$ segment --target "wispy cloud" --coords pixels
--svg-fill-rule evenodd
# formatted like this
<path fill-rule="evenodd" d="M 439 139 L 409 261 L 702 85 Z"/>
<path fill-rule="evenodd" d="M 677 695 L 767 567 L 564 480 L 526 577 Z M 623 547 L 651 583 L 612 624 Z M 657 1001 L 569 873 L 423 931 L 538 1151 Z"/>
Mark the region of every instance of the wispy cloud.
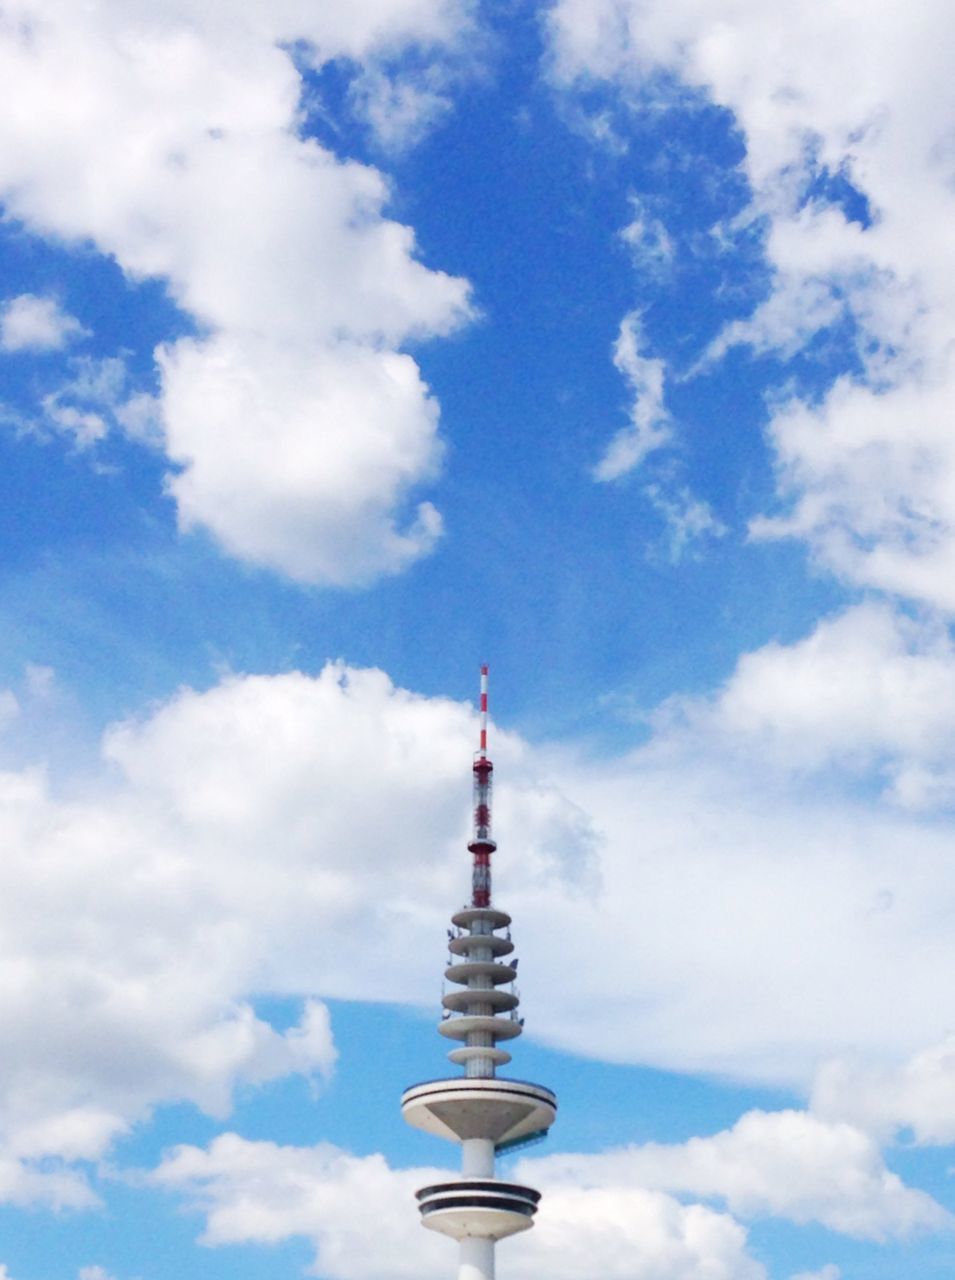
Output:
<path fill-rule="evenodd" d="M 614 364 L 626 381 L 633 400 L 629 425 L 616 433 L 593 471 L 594 479 L 603 482 L 616 480 L 637 467 L 652 452 L 668 444 L 672 435 L 671 419 L 664 402 L 665 367 L 663 360 L 644 356 L 641 351 L 643 332 L 639 312 L 630 312 L 622 322 L 614 350 Z"/>
<path fill-rule="evenodd" d="M 89 333 L 76 318 L 63 310 L 56 298 L 27 294 L 23 294 L 0 304 L 0 351 L 7 353 L 34 353 L 58 351 L 78 339 Z"/>
<path fill-rule="evenodd" d="M 828 331 L 841 329 L 848 357 L 807 396 L 788 394 L 770 401 L 769 443 L 775 455 L 784 513 L 754 524 L 759 535 L 805 539 L 821 564 L 852 583 L 872 586 L 955 612 L 955 449 L 949 425 L 955 403 L 955 361 L 950 343 L 955 314 L 955 264 L 951 225 L 950 121 L 955 101 L 945 50 L 952 28 L 951 12 L 934 3 L 916 31 L 903 10 L 885 11 L 861 30 L 852 4 L 829 4 L 820 24 L 805 24 L 795 11 L 769 11 L 754 3 L 711 5 L 703 21 L 696 3 L 561 0 L 548 15 L 554 72 L 566 87 L 600 78 L 627 93 L 648 74 L 666 74 L 731 111 L 747 148 L 742 163 L 751 196 L 745 217 L 762 225 L 771 292 L 751 316 L 728 324 L 708 348 L 711 361 L 739 343 L 786 361 L 809 352 Z M 606 465 L 612 476 L 643 454 L 635 431 Z M 916 81 L 926 90 L 913 99 L 910 86 Z"/>
<path fill-rule="evenodd" d="M 708 503 L 696 497 L 684 486 L 671 493 L 666 491 L 662 485 L 656 484 L 647 487 L 645 492 L 655 510 L 663 517 L 666 527 L 669 559 L 674 565 L 688 556 L 699 556 L 700 545 L 725 537 L 729 529 L 715 514 Z"/>

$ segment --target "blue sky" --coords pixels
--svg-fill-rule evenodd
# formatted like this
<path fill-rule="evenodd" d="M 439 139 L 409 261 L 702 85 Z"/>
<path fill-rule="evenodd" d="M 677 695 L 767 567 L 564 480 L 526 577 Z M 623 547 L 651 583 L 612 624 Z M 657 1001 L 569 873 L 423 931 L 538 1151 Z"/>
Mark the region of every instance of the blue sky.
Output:
<path fill-rule="evenodd" d="M 953 1271 L 955 873 L 955 448 L 951 15 L 836 2 L 778 13 L 746 0 L 509 0 L 368 0 L 262 3 L 15 0 L 0 12 L 0 205 L 0 614 L 0 1026 L 0 1280 L 156 1280 L 176 1276 L 417 1280 L 453 1274 L 453 1249 L 418 1227 L 411 1191 L 457 1153 L 401 1125 L 401 1088 L 445 1070 L 436 1023 L 447 917 L 468 891 L 467 825 L 478 663 L 490 663 L 499 902 L 514 914 L 526 1027 L 513 1070 L 557 1089 L 562 1113 L 548 1141 L 505 1166 L 545 1192 L 535 1230 L 499 1249 L 501 1277 L 567 1280 L 935 1280 Z"/>

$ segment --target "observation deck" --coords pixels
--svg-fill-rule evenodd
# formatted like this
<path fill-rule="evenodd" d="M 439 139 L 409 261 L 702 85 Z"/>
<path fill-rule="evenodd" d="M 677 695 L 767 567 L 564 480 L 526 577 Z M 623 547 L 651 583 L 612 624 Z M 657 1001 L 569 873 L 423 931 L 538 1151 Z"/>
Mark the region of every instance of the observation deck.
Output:
<path fill-rule="evenodd" d="M 474 1138 L 488 1139 L 497 1144 L 510 1142 L 551 1127 L 556 1117 L 557 1101 L 553 1092 L 543 1086 L 510 1079 L 453 1077 L 410 1086 L 401 1097 L 403 1118 L 412 1126 L 439 1137 L 458 1142 Z"/>
<path fill-rule="evenodd" d="M 467 1236 L 496 1240 L 529 1229 L 540 1199 L 540 1192 L 521 1185 L 489 1178 L 461 1180 L 427 1186 L 416 1193 L 423 1225 L 459 1240 Z"/>

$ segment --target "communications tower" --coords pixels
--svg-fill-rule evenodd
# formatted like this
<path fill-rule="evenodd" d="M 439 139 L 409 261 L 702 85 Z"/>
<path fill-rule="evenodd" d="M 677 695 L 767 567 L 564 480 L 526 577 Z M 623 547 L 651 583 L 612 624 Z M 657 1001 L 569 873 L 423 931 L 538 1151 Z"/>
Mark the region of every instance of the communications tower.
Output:
<path fill-rule="evenodd" d="M 460 1044 L 448 1053 L 449 1060 L 463 1068 L 463 1075 L 413 1085 L 402 1094 L 402 1112 L 408 1123 L 431 1134 L 460 1143 L 463 1152 L 461 1177 L 423 1188 L 416 1193 L 423 1225 L 460 1241 L 458 1280 L 493 1280 L 495 1242 L 531 1227 L 541 1194 L 531 1188 L 496 1178 L 495 1156 L 544 1135 L 555 1119 L 557 1102 L 554 1093 L 543 1086 L 497 1076 L 497 1068 L 511 1061 L 511 1055 L 497 1044 L 520 1036 L 524 1019 L 517 1017 L 519 998 L 514 986 L 518 962 L 512 959 L 511 916 L 491 904 L 491 857 L 496 847 L 491 826 L 492 761 L 487 756 L 487 665 L 481 667 L 480 745 L 473 762 L 474 809 L 472 838 L 468 846 L 473 858 L 471 901 L 452 916 L 446 979 L 455 987 L 442 997 L 444 1013 L 438 1029 L 443 1036 Z"/>

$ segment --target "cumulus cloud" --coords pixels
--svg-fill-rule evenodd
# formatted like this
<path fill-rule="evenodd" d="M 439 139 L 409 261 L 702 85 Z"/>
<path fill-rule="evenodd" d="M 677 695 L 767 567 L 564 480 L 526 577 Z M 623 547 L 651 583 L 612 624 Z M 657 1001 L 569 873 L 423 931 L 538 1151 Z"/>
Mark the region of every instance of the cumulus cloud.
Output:
<path fill-rule="evenodd" d="M 0 1202 L 20 1208 L 41 1207 L 55 1211 L 91 1209 L 99 1204 L 98 1198 L 91 1190 L 83 1173 L 61 1166 L 57 1160 L 47 1160 L 41 1169 L 17 1158 L 1 1155 L 0 1160 Z"/>
<path fill-rule="evenodd" d="M 709 1137 L 695 1137 L 682 1144 L 649 1143 L 594 1155 L 558 1155 L 524 1165 L 518 1176 L 537 1177 L 543 1186 L 580 1187 L 640 1187 L 724 1201 L 734 1216 L 745 1218 L 782 1218 L 801 1224 L 816 1222 L 848 1236 L 879 1241 L 952 1225 L 951 1215 L 927 1194 L 905 1186 L 899 1177 L 887 1169 L 875 1142 L 868 1135 L 844 1122 L 826 1122 L 807 1112 L 787 1110 L 776 1112 L 751 1111 L 743 1116 L 733 1128 Z"/>
<path fill-rule="evenodd" d="M 637 467 L 649 453 L 665 445 L 671 438 L 670 418 L 664 402 L 664 364 L 662 360 L 651 358 L 641 354 L 642 328 L 639 315 L 634 312 L 624 317 L 614 349 L 614 363 L 627 382 L 634 399 L 630 424 L 614 436 L 592 474 L 597 481 L 613 481 Z"/>
<path fill-rule="evenodd" d="M 0 27 L 0 74 L 10 90 L 11 110 L 0 125 L 0 195 L 9 213 L 38 234 L 88 243 L 117 260 L 131 280 L 161 277 L 198 332 L 166 344 L 157 355 L 162 391 L 153 407 L 131 397 L 122 406 L 130 430 L 162 444 L 175 468 L 169 484 L 184 526 L 204 526 L 232 553 L 309 581 L 344 581 L 396 570 L 431 547 L 441 522 L 428 503 L 406 511 L 409 490 L 433 476 L 439 457 L 436 411 L 411 357 L 397 353 L 407 340 L 445 334 L 469 316 L 468 285 L 419 262 L 412 230 L 387 218 L 389 186 L 382 174 L 299 135 L 302 78 L 289 50 L 293 43 L 316 68 L 332 58 L 371 59 L 414 45 L 435 55 L 470 23 L 470 6 L 450 0 L 393 0 L 388 4 L 314 7 L 297 0 L 246 5 L 238 17 L 221 4 L 138 6 L 103 0 L 84 8 L 19 0 Z M 59 397 L 46 410 L 54 425 L 89 444 L 103 435 L 108 421 Z"/>
<path fill-rule="evenodd" d="M 445 1175 L 435 1169 L 392 1170 L 381 1155 L 357 1157 L 330 1144 L 299 1148 L 246 1140 L 234 1134 L 223 1134 L 205 1150 L 188 1146 L 175 1149 L 152 1175 L 154 1183 L 186 1196 L 207 1215 L 202 1242 L 208 1245 L 255 1242 L 272 1244 L 296 1235 L 312 1240 L 316 1249 L 316 1268 L 332 1280 L 371 1280 L 438 1275 L 447 1271 L 449 1242 L 421 1231 L 415 1211 L 414 1190 Z"/>
<path fill-rule="evenodd" d="M 535 1280 L 546 1270 L 562 1280 L 574 1280 L 586 1271 L 619 1280 L 694 1280 L 702 1274 L 717 1280 L 766 1280 L 765 1268 L 748 1253 L 746 1231 L 731 1217 L 698 1204 L 687 1205 L 670 1196 L 640 1188 L 616 1186 L 584 1189 L 546 1185 L 542 1180 L 533 1185 L 545 1186 L 545 1195 L 532 1231 L 514 1240 L 509 1251 L 509 1269 L 520 1280 Z"/>
<path fill-rule="evenodd" d="M 310 360 L 287 346 L 257 341 L 231 342 L 221 338 L 202 343 L 180 342 L 161 355 L 168 453 L 183 468 L 168 481 L 184 527 L 207 524 L 214 510 L 217 538 L 233 555 L 281 570 L 303 581 L 345 582 L 366 580 L 387 568 L 396 571 L 430 549 L 441 532 L 441 517 L 431 503 L 420 503 L 410 519 L 400 527 L 395 520 L 395 503 L 420 479 L 434 474 L 440 455 L 436 440 L 438 410 L 410 356 L 352 345 Z M 270 441 L 268 464 L 263 467 L 262 445 Z"/>
<path fill-rule="evenodd" d="M 774 279 L 771 294 L 750 318 L 731 324 L 709 349 L 712 359 L 739 342 L 786 359 L 825 332 L 841 326 L 855 369 L 810 402 L 788 393 L 774 399 L 769 430 L 785 513 L 756 523 L 761 535 L 805 538 L 823 564 L 849 580 L 954 609 L 955 453 L 948 424 L 955 409 L 955 374 L 950 337 L 955 316 L 950 125 L 955 97 L 945 53 L 954 27 L 950 7 L 933 2 L 914 25 L 903 10 L 881 10 L 860 26 L 853 4 L 832 3 L 810 23 L 796 8 L 780 13 L 752 3 L 716 3 L 702 12 L 695 0 L 664 4 L 651 0 L 560 0 L 549 13 L 553 75 L 565 87 L 604 78 L 630 97 L 662 72 L 732 111 L 747 146 L 742 166 L 752 194 L 746 217 L 766 226 L 766 256 Z"/>
<path fill-rule="evenodd" d="M 794 400 L 775 413 L 769 432 L 779 460 L 781 492 L 793 501 L 788 514 L 756 519 L 752 527 L 755 537 L 795 536 L 808 539 L 826 564 L 848 579 L 922 601 L 949 613 L 955 610 L 953 524 L 949 503 L 955 462 L 950 455 L 949 425 L 954 404 L 947 371 L 937 370 L 926 378 L 877 391 L 846 378 L 840 379 L 820 405 L 812 406 Z"/>
<path fill-rule="evenodd" d="M 113 726 L 104 737 L 102 768 L 80 780 L 52 780 L 34 767 L 0 776 L 0 1014 L 6 1033 L 0 1072 L 0 1148 L 26 1197 L 81 1201 L 90 1194 L 69 1166 L 104 1154 L 116 1138 L 164 1102 L 185 1099 L 219 1117 L 228 1114 L 234 1086 L 296 1072 L 320 1077 L 331 1069 L 335 1053 L 321 998 L 432 1002 L 448 911 L 466 890 L 468 774 L 476 722 L 470 707 L 397 689 L 383 673 L 331 665 L 318 675 L 230 676 L 203 693 L 184 689 L 141 719 Z M 755 767 L 742 771 L 717 737 L 657 738 L 624 758 L 594 762 L 496 731 L 498 856 L 495 896 L 514 914 L 529 1032 L 554 1045 L 614 1060 L 808 1086 L 818 1063 L 849 1052 L 898 1061 L 938 1041 L 954 1015 L 948 973 L 955 963 L 950 824 L 791 792 Z M 249 1002 L 250 992 L 307 998 L 296 1027 L 271 1027 Z M 862 1195 L 904 1198 L 858 1148 Z M 819 1144 L 844 1117 L 820 1113 Z M 721 1139 L 733 1155 L 746 1134 Z"/>
<path fill-rule="evenodd" d="M 944 622 L 930 616 L 912 617 L 872 600 L 821 621 L 807 637 L 789 645 L 774 642 L 741 656 L 731 677 L 712 698 L 700 700 L 671 699 L 659 709 L 655 719 L 661 735 L 702 734 L 721 741 L 725 749 L 795 772 L 814 772 L 835 767 L 854 775 L 879 778 L 886 798 L 909 808 L 933 808 L 949 804 L 955 792 L 955 648 Z"/>
<path fill-rule="evenodd" d="M 216 1139 L 207 1150 L 184 1146 L 171 1153 L 152 1176 L 155 1183 L 185 1196 L 207 1216 L 202 1241 L 209 1245 L 250 1242 L 273 1243 L 296 1235 L 310 1239 L 316 1250 L 314 1269 L 331 1280 L 398 1280 L 446 1275 L 454 1253 L 452 1242 L 421 1230 L 414 1211 L 414 1190 L 445 1174 L 433 1169 L 391 1169 L 381 1156 L 356 1157 L 328 1144 L 307 1148 L 281 1147 L 228 1134 Z M 765 1280 L 765 1269 L 747 1254 L 745 1231 L 729 1217 L 699 1205 L 684 1206 L 667 1195 L 632 1188 L 582 1189 L 557 1186 L 547 1191 L 533 1231 L 500 1246 L 506 1252 L 509 1273 L 519 1280 L 536 1280 L 543 1268 L 563 1280 L 572 1280 L 588 1268 L 618 1280 L 692 1280 L 704 1273 L 715 1280 Z"/>
<path fill-rule="evenodd" d="M 451 760 L 467 759 L 472 733 L 467 709 L 400 694 L 381 675 L 329 669 L 323 677 L 236 678 L 205 695 L 184 692 L 145 722 L 114 726 L 103 747 L 109 774 L 73 802 L 56 799 L 42 770 L 32 769 L 0 775 L 0 827 L 4 844 L 0 1009 L 6 1028 L 6 1049 L 0 1069 L 0 1200 L 90 1204 L 92 1195 L 68 1163 L 99 1158 L 118 1136 L 164 1101 L 186 1100 L 219 1117 L 229 1111 L 233 1087 L 296 1072 L 320 1078 L 334 1066 L 334 1048 L 325 1006 L 307 998 L 296 1026 L 275 1029 L 255 1013 L 247 992 L 308 993 L 316 982 L 325 993 L 366 997 L 382 979 L 382 957 L 371 944 L 355 956 L 354 937 L 389 938 L 392 952 L 410 928 L 441 937 L 433 899 L 440 886 L 442 914 L 455 895 L 448 834 L 462 838 L 466 806 L 451 780 Z M 423 951 L 420 967 L 379 988 L 385 998 L 406 999 L 408 986 L 431 989 L 432 967 Z M 366 878 L 374 871 L 381 894 L 369 901 Z M 424 780 L 424 792 L 407 788 L 409 769 Z M 430 815 L 432 843 L 422 828 L 422 814 Z M 366 767 L 374 759 L 376 785 Z"/>
<path fill-rule="evenodd" d="M 508 899 L 522 921 L 523 946 L 543 958 L 521 974 L 535 1032 L 562 1046 L 625 1062 L 637 1058 L 662 1066 L 806 1085 L 819 1061 L 854 1046 L 865 1054 L 912 1052 L 937 1039 L 952 1017 L 952 1001 L 942 976 L 951 960 L 949 934 L 953 898 L 947 821 L 922 820 L 823 791 L 814 795 L 782 783 L 753 759 L 746 769 L 720 744 L 690 738 L 681 742 L 654 742 L 626 759 L 573 773 L 564 764 L 564 785 L 595 824 L 598 892 L 573 901 L 554 885 L 543 899 L 509 887 Z M 574 937 L 571 950 L 546 939 Z M 607 987 L 607 968 L 620 978 Z"/>
<path fill-rule="evenodd" d="M 8 353 L 55 351 L 65 347 L 72 340 L 84 335 L 86 331 L 76 318 L 64 311 L 56 299 L 30 294 L 22 294 L 0 305 L 0 351 Z"/>
<path fill-rule="evenodd" d="M 447 914 L 466 884 L 467 767 L 475 728 L 470 707 L 398 691 L 382 673 L 331 666 L 318 676 L 232 676 L 206 692 L 182 691 L 141 721 L 115 725 L 104 739 L 104 770 L 64 800 L 36 768 L 0 777 L 0 831 L 6 852 L 0 871 L 0 1011 L 7 1033 L 0 1073 L 0 1149 L 16 1161 L 91 1159 L 163 1101 L 189 1100 L 218 1116 L 227 1114 L 234 1083 L 329 1071 L 335 1056 L 323 1006 L 308 1001 L 296 1028 L 277 1030 L 256 1015 L 247 992 L 429 1002 Z M 936 1041 L 952 1010 L 945 974 L 954 960 L 946 901 L 955 898 L 947 825 L 791 796 L 736 766 L 717 743 L 712 759 L 662 740 L 616 762 L 586 763 L 497 732 L 499 828 L 508 835 L 498 865 L 498 897 L 515 915 L 530 1030 L 549 1043 L 614 1059 L 793 1083 L 809 1083 L 815 1065 L 851 1044 L 882 1056 L 903 1056 Z M 408 958 L 400 973 L 389 960 L 398 949 Z"/>
<path fill-rule="evenodd" d="M 56 1169 L 58 1162 L 97 1159 L 126 1128 L 163 1100 L 190 1100 L 214 1115 L 229 1110 L 231 1090 L 238 1081 L 257 1083 L 291 1071 L 320 1076 L 332 1067 L 334 1051 L 325 1007 L 307 1000 L 299 1024 L 281 1032 L 258 1018 L 246 999 L 249 949 L 225 915 L 209 906 L 207 876 L 175 847 L 175 830 L 124 804 L 56 804 L 39 772 L 0 777 L 0 810 L 8 855 L 3 872 L 6 896 L 3 951 L 6 976 L 0 987 L 0 1003 L 8 1027 L 7 1050 L 0 1073 L 0 1197 L 18 1203 L 38 1200 L 75 1206 L 93 1199 L 77 1175 Z"/>
<path fill-rule="evenodd" d="M 902 1063 L 868 1062 L 856 1056 L 833 1060 L 822 1066 L 815 1079 L 811 1099 L 812 1110 L 818 1115 L 846 1120 L 885 1141 L 904 1131 L 917 1143 L 931 1145 L 955 1142 L 955 1036 L 949 1035 L 939 1044 L 918 1053 Z"/>

